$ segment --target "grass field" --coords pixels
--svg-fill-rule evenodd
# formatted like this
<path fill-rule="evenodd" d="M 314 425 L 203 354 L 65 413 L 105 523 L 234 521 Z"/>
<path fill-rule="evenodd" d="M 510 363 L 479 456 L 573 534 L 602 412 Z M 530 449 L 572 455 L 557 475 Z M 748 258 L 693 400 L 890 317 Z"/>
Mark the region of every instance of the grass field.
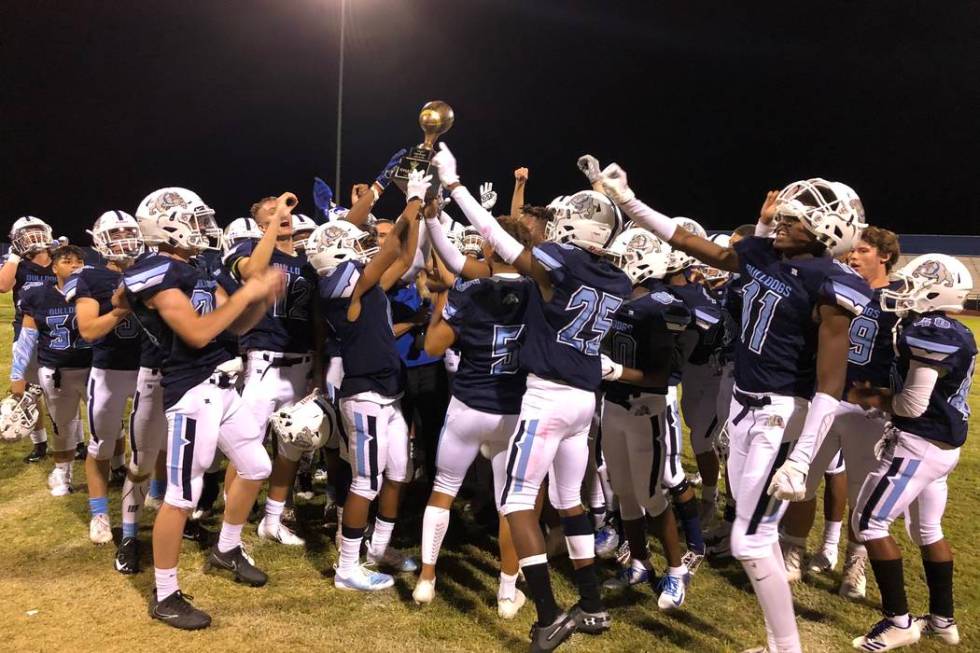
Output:
<path fill-rule="evenodd" d="M 366 597 L 334 590 L 331 577 L 336 554 L 330 532 L 322 530 L 322 496 L 297 508 L 308 547 L 296 549 L 266 544 L 256 538 L 254 524 L 244 534 L 258 563 L 271 575 L 270 585 L 257 590 L 237 585 L 226 577 L 202 574 L 203 550 L 186 542 L 179 571 L 182 588 L 215 618 L 211 629 L 194 633 L 177 632 L 147 617 L 147 598 L 154 582 L 148 542 L 153 513 L 145 514 L 142 529 L 144 573 L 128 578 L 112 570 L 113 545 L 97 547 L 88 542 L 88 511 L 82 466 L 76 463 L 76 494 L 63 499 L 49 496 L 45 480 L 51 464 L 25 465 L 20 461 L 31 446 L 27 441 L 0 448 L 0 630 L 2 651 L 220 651 L 224 650 L 411 651 L 524 651 L 534 611 L 530 603 L 512 623 L 499 621 L 495 612 L 496 542 L 482 534 L 461 510 L 455 512 L 441 560 L 437 600 L 422 611 L 411 602 L 412 577 L 399 577 L 395 589 Z M 692 583 L 684 610 L 670 616 L 659 612 L 649 587 L 608 599 L 615 620 L 612 631 L 598 638 L 577 634 L 562 651 L 737 651 L 766 642 L 761 615 L 740 565 L 731 561 L 717 566 L 704 565 Z M 963 638 L 962 650 L 980 650 L 978 611 L 980 607 L 980 524 L 973 521 L 980 507 L 980 429 L 971 423 L 970 437 L 953 477 L 944 527 L 956 553 L 957 618 Z M 850 641 L 877 620 L 878 593 L 869 571 L 869 595 L 865 604 L 846 603 L 835 594 L 840 574 L 805 581 L 793 589 L 805 651 L 850 650 Z M 906 577 L 912 612 L 927 610 L 926 591 L 919 555 L 899 524 L 894 530 L 906 554 Z M 560 559 L 554 579 L 560 604 L 568 606 L 576 599 L 568 562 Z M 418 538 L 420 519 L 417 513 L 405 516 L 396 529 L 395 544 L 409 549 Z M 10 329 L 0 326 L 0 373 L 6 379 L 10 356 Z M 9 294 L 0 299 L 0 324 L 10 322 Z M 110 492 L 114 525 L 118 527 L 119 496 L 117 488 Z M 980 387 L 974 385 L 969 403 L 980 410 Z M 923 640 L 917 650 L 938 651 L 942 644 Z M 980 331 L 980 318 L 965 319 L 975 333 Z M 820 536 L 820 518 L 811 535 Z"/>

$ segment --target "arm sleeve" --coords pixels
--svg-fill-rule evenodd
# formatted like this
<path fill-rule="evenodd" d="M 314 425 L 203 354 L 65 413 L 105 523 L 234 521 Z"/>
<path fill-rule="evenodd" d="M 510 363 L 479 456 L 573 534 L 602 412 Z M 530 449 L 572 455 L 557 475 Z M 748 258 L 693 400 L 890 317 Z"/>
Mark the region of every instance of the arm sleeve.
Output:
<path fill-rule="evenodd" d="M 450 271 L 456 275 L 461 274 L 463 267 L 465 263 L 466 257 L 454 247 L 447 237 L 439 219 L 435 218 L 426 218 L 426 230 L 436 252 Z"/>
<path fill-rule="evenodd" d="M 510 264 L 519 257 L 525 248 L 521 243 L 508 234 L 489 212 L 485 210 L 463 185 L 459 185 L 452 191 L 451 195 L 472 225 L 479 230 L 485 239 L 489 242 L 501 259 Z"/>
<path fill-rule="evenodd" d="M 939 376 L 940 369 L 914 360 L 910 362 L 908 373 L 902 391 L 893 396 L 892 403 L 893 414 L 900 416 L 913 418 L 921 416 L 927 410 L 931 395 Z"/>
<path fill-rule="evenodd" d="M 651 231 L 667 242 L 673 237 L 677 226 L 671 218 L 653 209 L 638 199 L 634 198 L 622 204 L 621 208 L 628 217 Z"/>
<path fill-rule="evenodd" d="M 818 451 L 832 424 L 839 400 L 825 393 L 817 392 L 810 404 L 799 438 L 790 455 L 789 459 L 809 466 L 814 455 Z"/>
<path fill-rule="evenodd" d="M 12 355 L 12 363 L 10 377 L 11 381 L 19 381 L 24 380 L 25 372 L 35 351 L 38 339 L 38 331 L 34 329 L 25 327 L 21 329 L 18 339 L 14 344 Z"/>

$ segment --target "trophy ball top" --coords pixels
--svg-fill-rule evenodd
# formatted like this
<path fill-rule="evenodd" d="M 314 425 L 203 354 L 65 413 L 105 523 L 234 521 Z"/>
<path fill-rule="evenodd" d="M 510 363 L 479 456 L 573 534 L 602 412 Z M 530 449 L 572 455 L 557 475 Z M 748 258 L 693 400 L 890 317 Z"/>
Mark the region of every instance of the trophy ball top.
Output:
<path fill-rule="evenodd" d="M 452 108 L 446 103 L 442 101 L 430 101 L 423 106 L 419 115 L 419 124 L 423 132 L 427 134 L 440 135 L 445 133 L 453 126 L 454 118 L 454 113 Z"/>

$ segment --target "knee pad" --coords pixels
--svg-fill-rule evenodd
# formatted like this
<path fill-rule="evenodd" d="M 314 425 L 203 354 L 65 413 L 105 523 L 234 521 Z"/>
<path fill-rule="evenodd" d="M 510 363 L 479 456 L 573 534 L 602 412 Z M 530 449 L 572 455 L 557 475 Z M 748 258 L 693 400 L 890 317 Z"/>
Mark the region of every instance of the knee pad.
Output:
<path fill-rule="evenodd" d="M 461 477 L 437 470 L 436 476 L 433 483 L 433 491 L 437 491 L 442 494 L 454 497 L 457 495 L 463 481 Z"/>
<path fill-rule="evenodd" d="M 203 477 L 190 478 L 189 486 L 183 482 L 177 486 L 168 482 L 164 500 L 168 504 L 186 511 L 192 510 L 196 507 L 202 491 L 203 485 Z"/>
<path fill-rule="evenodd" d="M 764 536 L 759 534 L 749 535 L 745 531 L 746 523 L 738 523 L 742 520 L 736 519 L 730 534 L 730 544 L 732 556 L 739 560 L 747 560 L 764 558 L 771 555 L 773 544 L 778 545 L 778 535 L 774 531 L 771 536 Z"/>
<path fill-rule="evenodd" d="M 671 505 L 667 498 L 663 492 L 657 492 L 652 496 L 648 497 L 642 506 L 649 515 L 653 517 L 656 517 L 662 514 Z"/>
<path fill-rule="evenodd" d="M 358 475 L 354 477 L 351 483 L 349 492 L 357 495 L 369 501 L 373 501 L 376 497 L 379 491 L 382 481 L 382 476 L 378 475 L 374 480 L 370 478 Z"/>
<path fill-rule="evenodd" d="M 128 467 L 129 474 L 136 479 L 142 479 L 150 477 L 155 469 L 157 452 L 140 452 L 138 453 L 134 451 L 131 455 Z"/>
<path fill-rule="evenodd" d="M 595 537 L 592 524 L 588 514 L 583 513 L 561 519 L 570 560 L 579 560 L 594 558 Z"/>
<path fill-rule="evenodd" d="M 905 519 L 906 531 L 913 542 L 920 547 L 930 545 L 943 539 L 944 534 L 940 523 L 931 524 L 917 523 L 911 519 Z"/>
<path fill-rule="evenodd" d="M 272 469 L 271 459 L 265 449 L 256 441 L 253 446 L 249 447 L 247 456 L 240 456 L 236 467 L 238 476 L 247 480 L 265 480 L 270 476 Z"/>
<path fill-rule="evenodd" d="M 91 436 L 87 448 L 88 455 L 99 461 L 103 461 L 110 460 L 113 456 L 117 440 L 101 439 L 97 439 Z"/>

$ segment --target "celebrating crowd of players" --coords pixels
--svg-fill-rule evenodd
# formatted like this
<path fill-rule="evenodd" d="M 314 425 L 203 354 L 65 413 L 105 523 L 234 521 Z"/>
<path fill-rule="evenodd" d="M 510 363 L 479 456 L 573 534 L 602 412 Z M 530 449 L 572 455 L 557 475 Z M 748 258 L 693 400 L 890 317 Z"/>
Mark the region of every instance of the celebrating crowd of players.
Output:
<path fill-rule="evenodd" d="M 711 238 L 695 220 L 665 217 L 636 197 L 623 170 L 585 155 L 577 163 L 592 187 L 540 207 L 523 204 L 527 170 L 519 168 L 510 216 L 491 216 L 496 194 L 487 186 L 475 198 L 460 181 L 455 158 L 443 143 L 431 162 L 441 188 L 417 171 L 407 180 L 405 209 L 395 221 L 376 220 L 370 210 L 388 186 L 402 153 L 395 154 L 372 185 L 357 185 L 348 211 L 317 195 L 322 225 L 297 213 L 293 194 L 264 198 L 222 232 L 202 197 L 184 188 L 163 188 L 148 195 L 132 214 L 109 210 L 90 231 L 99 262 L 77 246 L 55 244 L 50 227 L 35 217 L 18 218 L 11 229 L 11 252 L 0 270 L 0 291 L 12 291 L 16 305 L 10 396 L 0 404 L 0 429 L 5 440 L 29 436 L 35 445 L 26 462 L 55 461 L 47 483 L 56 498 L 73 492 L 73 462 L 84 457 L 94 544 L 113 541 L 107 491 L 115 477 L 122 478 L 122 534 L 113 565 L 123 574 L 140 572 L 138 529 L 144 505 L 157 510 L 151 538 L 155 584 L 149 615 L 179 629 L 201 629 L 212 621 L 180 591 L 176 571 L 189 519 L 211 510 L 224 478 L 224 516 L 207 564 L 257 588 L 269 580 L 242 545 L 242 530 L 267 482 L 257 536 L 286 545 L 305 544 L 283 518 L 305 458 L 323 458 L 338 513 L 336 588 L 366 592 L 392 587 L 394 573 L 419 572 L 412 598 L 423 606 L 436 595 L 437 561 L 454 503 L 467 475 L 483 463 L 499 522 L 499 615 L 511 619 L 525 603 L 520 577 L 538 612 L 530 634 L 532 651 L 554 650 L 575 631 L 598 635 L 612 626 L 601 595 L 650 582 L 664 611 L 678 609 L 704 555 L 732 556 L 742 563 L 763 612 L 769 652 L 801 651 L 789 582 L 836 568 L 845 505 L 850 511 L 841 596 L 864 597 L 867 562 L 881 590 L 883 618 L 853 646 L 876 652 L 913 643 L 927 633 L 955 645 L 952 554 L 941 530 L 948 480 L 966 436 L 976 347 L 970 331 L 947 314 L 961 311 L 973 281 L 961 262 L 942 254 L 921 255 L 897 270 L 898 239 L 887 229 L 867 225 L 858 194 L 840 182 L 809 178 L 768 194 L 757 223 Z M 389 545 L 406 486 L 420 477 L 431 483 L 421 531 L 421 566 Z M 902 558 L 888 528 L 901 515 L 920 550 L 930 595 L 926 616 L 911 616 L 904 588 Z M 547 559 L 557 541 L 567 552 L 581 599 L 566 611 L 556 604 Z M 809 560 L 804 551 L 821 479 L 826 479 L 824 543 Z M 690 479 L 681 465 L 683 413 L 699 473 Z M 658 578 L 647 541 L 648 528 L 662 545 L 666 572 Z M 619 560 L 616 575 L 601 583 L 596 556 Z M 79 407 L 86 404 L 90 438 L 85 448 Z M 722 512 L 717 495 L 723 465 L 726 495 Z M 54 432 L 44 433 L 41 407 L 46 405 Z M 420 456 L 427 474 L 414 472 Z"/>

